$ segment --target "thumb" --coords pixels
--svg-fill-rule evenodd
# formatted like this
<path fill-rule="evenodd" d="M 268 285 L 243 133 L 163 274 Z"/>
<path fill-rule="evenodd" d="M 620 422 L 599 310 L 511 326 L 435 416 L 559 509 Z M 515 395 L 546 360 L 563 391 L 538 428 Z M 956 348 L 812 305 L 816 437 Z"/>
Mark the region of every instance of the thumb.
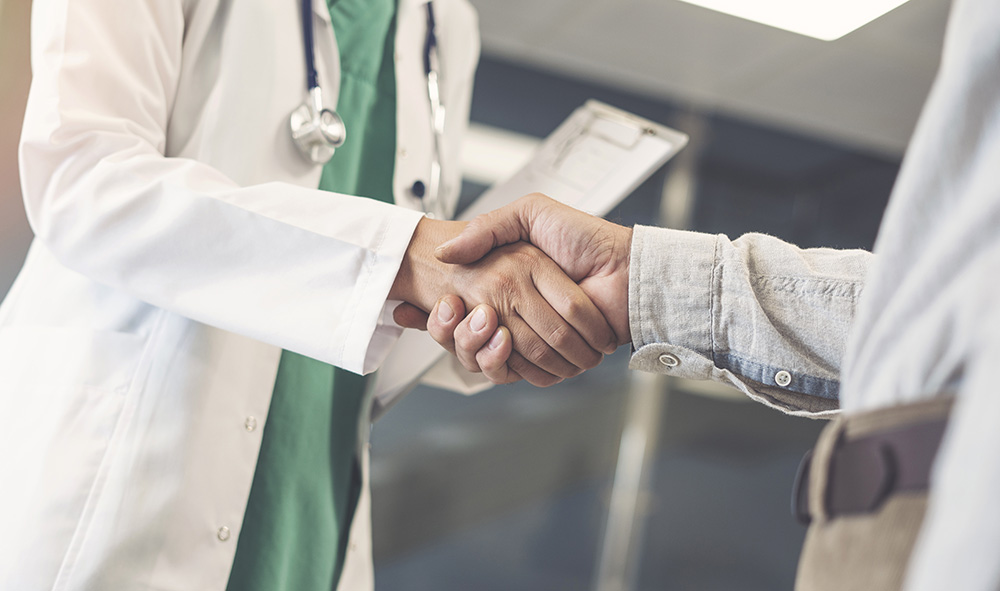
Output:
<path fill-rule="evenodd" d="M 523 199 L 509 205 L 479 216 L 472 220 L 459 235 L 437 247 L 434 254 L 439 261 L 450 264 L 468 264 L 479 260 L 495 248 L 528 238 L 530 228 L 523 214 Z"/>

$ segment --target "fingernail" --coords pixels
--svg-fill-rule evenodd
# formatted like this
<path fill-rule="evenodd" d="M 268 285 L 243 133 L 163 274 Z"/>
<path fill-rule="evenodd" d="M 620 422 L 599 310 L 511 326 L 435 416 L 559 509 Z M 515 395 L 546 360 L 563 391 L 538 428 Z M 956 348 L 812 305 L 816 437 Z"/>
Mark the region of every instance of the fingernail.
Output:
<path fill-rule="evenodd" d="M 455 314 L 453 309 L 445 300 L 441 300 L 438 305 L 438 310 L 437 315 L 439 320 L 444 323 L 450 322 L 454 318 Z"/>
<path fill-rule="evenodd" d="M 475 332 L 479 332 L 486 326 L 487 320 L 485 311 L 481 307 L 477 307 L 470 321 L 470 328 Z"/>
<path fill-rule="evenodd" d="M 494 335 L 490 340 L 488 344 L 488 349 L 493 350 L 499 348 L 503 341 L 503 331 L 498 328 Z"/>

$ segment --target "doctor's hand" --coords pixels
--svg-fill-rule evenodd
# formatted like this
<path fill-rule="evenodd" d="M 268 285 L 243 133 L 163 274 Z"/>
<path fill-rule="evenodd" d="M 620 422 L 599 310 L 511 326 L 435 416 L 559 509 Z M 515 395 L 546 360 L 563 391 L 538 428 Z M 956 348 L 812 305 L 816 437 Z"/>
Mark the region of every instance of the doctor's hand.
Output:
<path fill-rule="evenodd" d="M 499 246 L 519 241 L 530 241 L 560 265 L 591 299 L 615 330 L 617 345 L 631 342 L 628 321 L 628 283 L 632 230 L 579 211 L 542 195 L 534 194 L 523 198 L 508 206 L 476 218 L 458 237 L 441 245 L 436 252 L 440 260 L 455 264 L 468 264 Z M 453 351 L 465 367 L 471 371 L 482 371 L 494 383 L 505 383 L 509 378 L 510 368 L 505 354 L 509 349 L 502 327 L 495 329 L 491 323 L 494 317 L 484 305 L 464 320 L 431 314 L 426 323 L 428 331 L 442 346 Z M 487 328 L 474 330 L 480 324 L 472 322 L 475 312 L 488 319 Z"/>
<path fill-rule="evenodd" d="M 600 364 L 604 352 L 613 351 L 617 344 L 616 335 L 598 308 L 563 270 L 537 248 L 523 241 L 504 245 L 488 253 L 484 250 L 474 259 L 460 265 L 444 263 L 434 255 L 437 246 L 459 235 L 467 224 L 425 218 L 418 223 L 388 298 L 402 300 L 412 306 L 395 315 L 406 326 L 406 311 L 420 319 L 431 310 L 438 319 L 448 317 L 439 301 L 450 294 L 458 297 L 446 299 L 456 320 L 465 315 L 466 305 L 481 305 L 491 325 L 502 324 L 506 329 L 501 332 L 509 343 L 506 382 L 523 378 L 535 385 L 548 386 Z M 473 313 L 468 322 L 479 322 Z"/>

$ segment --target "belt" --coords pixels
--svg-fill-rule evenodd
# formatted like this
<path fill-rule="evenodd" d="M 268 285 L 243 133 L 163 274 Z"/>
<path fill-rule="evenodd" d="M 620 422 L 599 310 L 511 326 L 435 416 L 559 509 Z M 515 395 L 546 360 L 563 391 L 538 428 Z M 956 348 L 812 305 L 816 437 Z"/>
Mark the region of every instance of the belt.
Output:
<path fill-rule="evenodd" d="M 896 493 L 912 491 L 924 491 L 928 489 L 931 468 L 947 424 L 947 417 L 908 425 L 847 441 L 842 433 L 835 444 L 831 459 L 825 494 L 826 514 L 833 517 L 875 512 L 884 500 Z M 812 449 L 801 460 L 792 493 L 792 514 L 800 523 L 809 524 L 811 520 L 808 493 L 812 454 Z"/>

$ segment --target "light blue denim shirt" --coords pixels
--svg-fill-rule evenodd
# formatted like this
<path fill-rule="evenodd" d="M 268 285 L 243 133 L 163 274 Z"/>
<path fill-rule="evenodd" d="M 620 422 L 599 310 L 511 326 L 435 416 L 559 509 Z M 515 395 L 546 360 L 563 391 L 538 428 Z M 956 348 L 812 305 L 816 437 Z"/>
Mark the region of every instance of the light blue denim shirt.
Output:
<path fill-rule="evenodd" d="M 730 383 L 754 399 L 792 414 L 824 417 L 839 410 L 853 412 L 916 401 L 952 392 L 958 399 L 934 469 L 928 513 L 909 567 L 906 590 L 1000 590 L 1000 389 L 996 375 L 1000 360 L 1000 3 L 993 0 L 956 0 L 953 5 L 941 68 L 905 158 L 872 255 L 861 251 L 803 250 L 768 236 L 749 234 L 731 242 L 727 237 L 641 227 L 634 229 L 628 309 L 634 346 L 632 368 Z"/>
<path fill-rule="evenodd" d="M 633 234 L 629 304 L 631 329 L 635 353 L 630 364 L 635 369 L 663 372 L 690 379 L 710 379 L 734 385 L 754 399 L 793 415 L 826 416 L 839 408 L 840 372 L 847 340 L 872 255 L 861 250 L 801 249 L 764 234 L 749 234 L 733 241 L 723 236 L 637 226 Z"/>

